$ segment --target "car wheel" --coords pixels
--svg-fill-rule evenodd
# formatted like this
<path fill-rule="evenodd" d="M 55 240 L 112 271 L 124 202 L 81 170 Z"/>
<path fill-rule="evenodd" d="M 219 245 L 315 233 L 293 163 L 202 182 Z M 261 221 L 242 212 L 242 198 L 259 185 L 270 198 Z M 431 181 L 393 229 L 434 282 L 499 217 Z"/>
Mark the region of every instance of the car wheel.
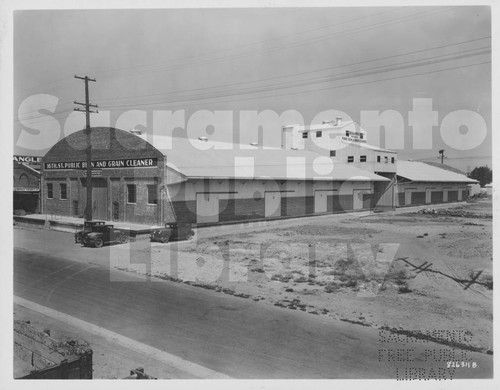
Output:
<path fill-rule="evenodd" d="M 95 239 L 95 243 L 94 243 L 96 248 L 101 248 L 103 246 L 103 242 L 102 238 L 97 238 Z"/>
<path fill-rule="evenodd" d="M 119 242 L 122 244 L 124 244 L 128 241 L 128 237 L 126 235 L 122 235 L 120 238 Z"/>
<path fill-rule="evenodd" d="M 82 243 L 82 239 L 81 235 L 75 235 L 75 243 L 80 244 Z"/>
<path fill-rule="evenodd" d="M 169 241 L 169 236 L 162 236 L 161 238 L 161 242 L 164 243 L 168 243 Z"/>

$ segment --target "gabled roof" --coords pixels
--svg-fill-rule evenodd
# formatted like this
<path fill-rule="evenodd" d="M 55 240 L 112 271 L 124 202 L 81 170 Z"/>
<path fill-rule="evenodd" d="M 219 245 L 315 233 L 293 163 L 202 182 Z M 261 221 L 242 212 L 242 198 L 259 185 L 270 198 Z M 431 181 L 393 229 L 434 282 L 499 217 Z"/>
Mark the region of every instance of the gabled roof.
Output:
<path fill-rule="evenodd" d="M 451 182 L 472 183 L 476 183 L 477 181 L 469 178 L 464 175 L 420 162 L 412 161 L 405 161 L 399 160 L 397 164 L 397 175 L 414 182 Z"/>
<path fill-rule="evenodd" d="M 40 177 L 41 174 L 39 170 L 37 170 L 29 165 L 24 163 L 14 162 L 14 167 L 16 167 L 24 169 L 34 174 L 39 177 Z"/>
<path fill-rule="evenodd" d="M 332 159 L 310 151 L 275 148 L 264 148 L 260 146 L 235 144 L 177 137 L 159 136 L 148 137 L 137 135 L 149 142 L 166 156 L 167 166 L 189 178 L 227 178 L 277 180 L 286 180 L 351 181 L 389 181 L 386 178 L 350 165 L 334 163 Z"/>

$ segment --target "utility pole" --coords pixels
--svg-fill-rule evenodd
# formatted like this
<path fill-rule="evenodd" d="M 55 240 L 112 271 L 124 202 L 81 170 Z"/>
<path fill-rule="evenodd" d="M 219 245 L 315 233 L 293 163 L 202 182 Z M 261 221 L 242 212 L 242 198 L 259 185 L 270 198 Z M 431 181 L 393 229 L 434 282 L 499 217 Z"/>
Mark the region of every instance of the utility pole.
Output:
<path fill-rule="evenodd" d="M 444 151 L 446 150 L 442 149 L 440 151 L 439 149 L 439 153 L 441 156 L 441 164 L 443 164 L 444 155 Z"/>
<path fill-rule="evenodd" d="M 85 109 L 78 108 L 74 108 L 75 111 L 86 112 L 86 132 L 85 130 L 87 145 L 86 149 L 87 171 L 86 179 L 87 185 L 87 194 L 85 211 L 84 215 L 86 221 L 92 221 L 92 178 L 91 155 L 91 136 L 90 117 L 90 113 L 98 113 L 98 111 L 91 111 L 90 107 L 98 108 L 97 105 L 90 104 L 89 99 L 89 92 L 88 83 L 89 81 L 96 82 L 96 80 L 88 77 L 89 76 L 82 77 L 75 75 L 74 77 L 78 79 L 84 80 L 85 84 L 85 103 L 80 103 L 74 100 L 74 104 L 80 105 L 85 107 Z"/>

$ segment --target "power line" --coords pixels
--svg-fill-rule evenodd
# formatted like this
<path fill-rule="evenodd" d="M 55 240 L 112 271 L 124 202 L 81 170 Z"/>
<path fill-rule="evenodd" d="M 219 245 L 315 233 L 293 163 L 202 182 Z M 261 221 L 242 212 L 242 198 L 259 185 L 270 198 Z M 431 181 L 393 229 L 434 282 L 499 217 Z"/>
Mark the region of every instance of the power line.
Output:
<path fill-rule="evenodd" d="M 491 61 L 486 61 L 482 62 L 465 65 L 447 68 L 405 75 L 386 78 L 355 83 L 345 84 L 310 90 L 306 90 L 299 92 L 303 94 L 319 92 L 332 89 L 339 89 L 349 87 L 358 86 L 401 79 L 429 74 L 439 73 L 441 72 L 468 68 L 470 67 L 483 65 L 491 63 Z M 261 98 L 261 96 L 252 96 L 254 97 L 241 98 L 237 99 L 231 98 L 230 102 L 251 100 Z M 287 96 L 293 94 L 297 94 L 297 92 L 276 94 L 272 97 Z M 126 108 L 132 106 L 134 107 L 138 105 L 122 105 L 112 107 L 108 106 L 107 108 Z M 183 107 L 187 107 L 199 104 L 200 103 L 183 103 Z M 223 103 L 229 101 L 217 101 L 212 103 L 215 104 Z M 45 120 L 51 120 L 52 116 L 44 116 Z M 152 106 L 162 104 L 161 102 L 153 104 L 149 104 Z M 179 105 L 180 103 L 169 103 L 172 105 Z M 37 121 L 33 121 L 32 123 L 37 123 Z M 60 113 L 61 115 L 65 113 Z"/>
<path fill-rule="evenodd" d="M 285 75 L 261 79 L 253 81 L 245 81 L 215 86 L 191 89 L 190 90 L 174 91 L 170 92 L 168 95 L 175 93 L 190 92 L 220 88 L 236 85 L 250 84 L 254 83 L 298 76 L 299 75 L 323 72 L 341 68 L 373 62 L 415 54 L 438 49 L 460 45 L 461 44 L 473 42 L 491 38 L 491 36 L 484 37 L 463 41 L 451 44 L 438 46 L 430 48 L 413 51 L 367 60 L 320 69 L 311 71 L 301 72 L 289 75 Z M 144 97 L 165 96 L 165 93 L 158 93 L 160 94 L 136 95 L 132 96 L 118 97 L 100 98 L 101 101 L 113 100 L 114 101 L 131 98 L 134 99 Z M 470 49 L 473 50 L 484 49 L 490 47 L 482 47 L 480 48 Z"/>
<path fill-rule="evenodd" d="M 371 73 L 364 74 L 361 72 L 370 72 L 376 69 L 381 69 L 385 72 L 395 70 L 384 64 L 383 66 L 361 69 L 357 71 L 340 73 L 336 75 L 325 78 L 304 79 L 296 82 L 300 82 L 302 84 L 289 85 L 295 81 L 290 81 L 282 83 L 266 85 L 266 89 L 272 87 L 272 89 L 297 87 L 303 84 L 309 85 L 313 83 L 329 82 L 338 80 L 340 76 L 347 75 L 349 78 L 370 75 Z M 428 63 L 417 63 L 421 61 L 437 58 L 443 58 L 451 56 L 456 57 L 443 59 L 446 61 L 459 58 L 457 56 L 465 55 L 465 53 L 477 52 L 478 50 L 489 49 L 489 47 L 481 47 L 430 57 L 417 59 L 398 63 L 393 65 L 415 64 L 412 66 L 417 66 L 428 65 Z M 476 39 L 420 50 L 388 56 L 392 58 L 397 57 L 434 50 L 438 48 L 454 46 L 459 44 L 471 42 L 484 39 L 489 37 L 485 37 Z M 200 90 L 220 88 L 232 85 L 232 84 L 181 91 L 174 91 L 168 95 L 179 94 Z M 18 120 L 26 121 L 46 117 L 45 115 L 33 116 L 29 118 L 22 116 L 32 113 L 38 113 L 39 109 L 34 111 L 26 112 L 20 115 Z M 244 89 L 231 91 L 234 95 L 235 92 L 248 93 L 262 92 L 262 87 L 253 91 L 249 91 Z M 335 69 L 355 65 L 358 63 L 353 63 L 330 68 Z M 372 62 L 387 58 L 388 57 L 382 57 L 362 62 Z M 164 100 L 157 100 L 142 104 L 147 104 L 165 102 Z M 145 97 L 162 96 L 155 94 L 153 95 L 146 95 L 137 97 Z M 131 106 L 137 104 L 133 100 L 127 104 Z M 64 103 L 57 108 L 62 108 L 68 104 Z M 115 107 L 124 105 L 108 105 L 108 107 Z M 486 53 L 487 52 L 481 52 L 477 53 L 470 54 L 475 55 Z M 112 98 L 102 98 L 100 100 L 109 100 Z M 137 99 L 134 97 L 124 98 L 123 99 Z M 198 95 L 202 98 L 206 98 L 205 95 Z M 249 82 L 243 82 L 241 83 L 235 83 L 233 85 L 245 83 Z M 225 97 L 228 92 L 224 92 Z M 58 115 L 55 112 L 53 116 Z M 372 72 L 374 74 L 380 72 Z"/>
<path fill-rule="evenodd" d="M 406 69 L 417 66 L 431 65 L 440 62 L 447 61 L 454 59 L 468 57 L 464 55 L 464 56 L 438 61 L 431 61 L 418 64 L 399 66 L 387 67 L 383 69 L 373 68 L 355 72 L 347 72 L 340 75 L 344 75 L 340 78 L 339 75 L 318 81 L 319 80 L 309 80 L 303 81 L 294 85 L 276 85 L 263 87 L 252 90 L 231 91 L 231 93 L 221 92 L 211 95 L 201 95 L 183 99 L 173 98 L 170 100 L 158 100 L 147 102 L 116 105 L 105 105 L 104 107 L 108 108 L 140 106 L 144 106 L 168 103 L 177 103 L 196 100 L 204 100 L 222 97 L 229 97 L 259 93 L 272 92 L 281 89 L 297 88 L 298 87 L 330 82 L 351 78 L 364 76 Z M 325 89 L 335 88 L 335 86 L 330 87 Z M 458 69 L 456 67 L 446 69 Z M 274 96 L 284 96 L 275 94 Z M 421 74 L 427 74 L 425 72 Z"/>
<path fill-rule="evenodd" d="M 214 97 L 213 94 L 225 96 L 229 93 L 233 96 L 239 94 L 243 94 L 263 92 L 280 89 L 296 88 L 306 85 L 318 84 L 330 82 L 348 78 L 367 76 L 375 74 L 405 69 L 418 66 L 430 65 L 438 63 L 477 55 L 486 54 L 490 50 L 468 54 L 464 53 L 471 51 L 477 51 L 478 49 L 445 55 L 430 57 L 423 59 L 408 61 L 399 63 L 392 66 L 387 65 L 347 72 L 340 73 L 333 76 L 309 79 L 305 79 L 298 81 L 292 81 L 274 84 L 270 84 L 252 89 L 244 89 L 227 91 L 216 91 L 211 95 L 198 95 L 200 99 L 208 97 Z M 442 60 L 422 62 L 424 60 L 437 59 L 435 58 L 444 58 Z M 176 97 L 172 97 L 171 100 L 179 101 L 178 98 L 186 96 L 180 96 Z M 453 57 L 447 58 L 442 57 L 448 57 L 453 55 Z M 185 93 L 183 90 L 179 93 Z M 131 104 L 135 103 L 132 100 Z M 175 94 L 176 92 L 171 93 Z"/>
<path fill-rule="evenodd" d="M 430 71 L 405 75 L 394 77 L 355 83 L 340 85 L 336 85 L 328 87 L 310 90 L 306 90 L 299 92 L 303 94 L 318 92 L 333 89 L 338 89 L 348 87 L 364 85 L 388 81 L 429 74 L 437 73 L 450 70 L 454 70 L 468 68 L 473 66 L 477 66 L 491 63 L 491 61 L 487 61 L 483 62 L 477 63 L 461 66 L 459 66 Z M 236 99 L 232 98 L 229 102 L 250 100 L 262 98 L 262 96 L 256 96 L 252 97 Z M 287 93 L 275 94 L 271 97 L 287 96 L 293 94 L 297 94 L 297 92 Z M 198 103 L 184 104 L 183 102 L 183 106 L 190 106 L 200 104 Z M 214 103 L 223 103 L 228 101 L 219 101 Z M 126 107 L 125 105 L 120 107 Z"/>

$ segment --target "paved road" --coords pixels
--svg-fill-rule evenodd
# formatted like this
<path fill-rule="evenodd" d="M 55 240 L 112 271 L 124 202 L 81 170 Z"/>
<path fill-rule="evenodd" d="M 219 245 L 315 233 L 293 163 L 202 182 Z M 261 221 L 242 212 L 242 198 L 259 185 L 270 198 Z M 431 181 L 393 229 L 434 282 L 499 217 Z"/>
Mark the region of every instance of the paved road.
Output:
<path fill-rule="evenodd" d="M 477 363 L 479 368 L 457 370 L 447 374 L 445 362 L 425 361 L 426 350 L 447 348 L 431 343 L 406 346 L 415 349 L 413 362 L 386 363 L 386 351 L 380 355 L 380 351 L 390 346 L 380 342 L 379 332 L 374 329 L 342 323 L 304 313 L 274 307 L 185 285 L 161 281 L 147 282 L 132 275 L 110 270 L 102 265 L 90 264 L 17 248 L 14 252 L 14 288 L 16 296 L 77 318 L 200 365 L 236 378 L 383 378 L 396 379 L 397 374 L 402 379 L 407 372 L 403 368 L 422 367 L 428 373 L 431 368 L 443 376 L 464 377 L 490 377 L 492 370 L 492 356 L 468 352 L 468 356 Z M 396 365 L 401 368 L 397 373 Z"/>

